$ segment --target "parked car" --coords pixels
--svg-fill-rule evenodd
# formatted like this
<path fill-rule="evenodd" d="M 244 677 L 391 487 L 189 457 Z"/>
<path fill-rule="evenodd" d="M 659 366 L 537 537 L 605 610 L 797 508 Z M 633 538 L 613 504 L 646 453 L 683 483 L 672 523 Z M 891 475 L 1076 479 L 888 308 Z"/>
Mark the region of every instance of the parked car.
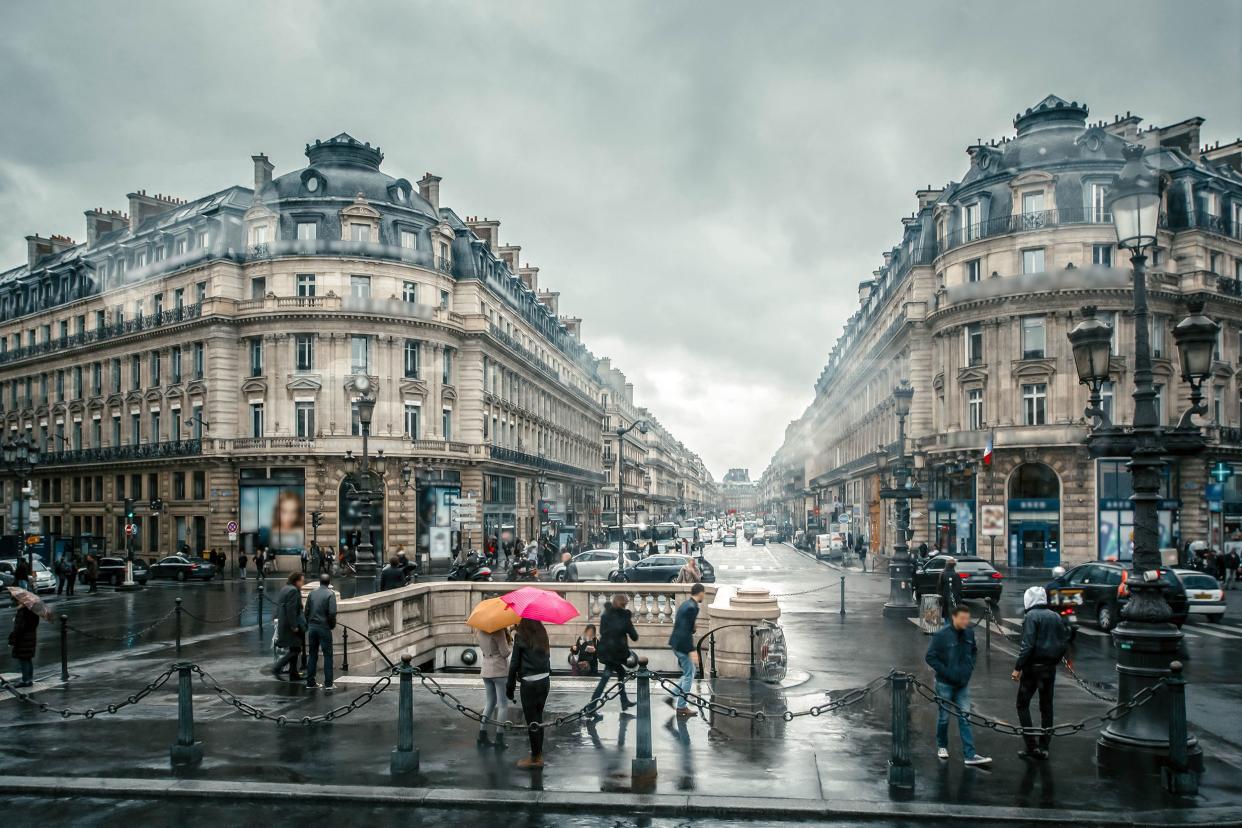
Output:
<path fill-rule="evenodd" d="M 985 559 L 975 556 L 953 556 L 957 562 L 956 569 L 962 579 L 963 599 L 986 599 L 994 608 L 999 603 L 1003 588 L 1003 575 L 990 565 Z M 916 565 L 914 579 L 916 598 L 920 599 L 925 594 L 937 594 L 939 577 L 944 570 L 949 555 L 934 556 L 921 564 Z"/>
<path fill-rule="evenodd" d="M 618 569 L 618 553 L 616 549 L 600 549 L 582 551 L 573 557 L 572 561 L 575 566 L 577 581 L 608 581 Z M 554 580 L 565 581 L 567 577 L 566 564 L 558 562 L 550 568 L 549 573 Z M 640 556 L 637 552 L 626 550 L 625 555 L 628 566 L 636 564 L 640 561 Z"/>
<path fill-rule="evenodd" d="M 148 572 L 150 578 L 170 578 L 182 581 L 193 579 L 210 580 L 215 574 L 213 566 L 207 562 L 192 560 L 179 555 L 166 557 L 151 565 Z"/>
<path fill-rule="evenodd" d="M 1222 587 L 1214 576 L 1194 570 L 1175 569 L 1174 572 L 1181 582 L 1186 592 L 1188 604 L 1188 613 L 1205 616 L 1209 621 L 1219 623 L 1224 617 L 1226 610 L 1226 602 Z"/>
<path fill-rule="evenodd" d="M 97 583 L 108 584 L 119 586 L 125 581 L 126 559 L 119 557 L 101 557 L 99 562 Z M 146 584 L 149 576 L 148 564 L 136 557 L 133 564 L 133 573 L 134 581 L 141 584 Z M 78 582 L 85 585 L 88 581 L 88 574 L 85 566 L 80 566 L 78 573 Z"/>
<path fill-rule="evenodd" d="M 1127 582 L 1130 572 L 1122 565 L 1115 562 L 1092 562 L 1074 567 L 1052 581 L 1047 586 L 1050 602 L 1056 605 L 1072 603 L 1078 607 L 1077 614 L 1079 620 L 1094 620 L 1103 631 L 1109 631 L 1121 621 L 1121 610 L 1130 596 Z M 1184 624 L 1188 613 L 1187 591 L 1172 569 L 1159 569 L 1160 579 L 1166 587 L 1165 597 L 1173 611 L 1172 622 L 1180 627 Z"/>
<path fill-rule="evenodd" d="M 33 562 L 33 591 L 37 593 L 55 591 L 58 583 L 58 576 L 36 557 Z M 7 574 L 4 585 L 14 585 L 16 580 L 17 559 L 5 559 L 0 561 L 0 572 Z"/>
<path fill-rule="evenodd" d="M 729 531 L 722 536 L 722 546 L 737 546 L 737 538 L 735 532 Z"/>
<path fill-rule="evenodd" d="M 675 581 L 681 569 L 689 559 L 689 556 L 665 554 L 650 556 L 625 569 L 619 576 L 619 580 L 628 582 L 651 583 L 670 583 Z M 714 569 L 705 558 L 699 557 L 696 560 L 704 583 L 715 583 Z"/>

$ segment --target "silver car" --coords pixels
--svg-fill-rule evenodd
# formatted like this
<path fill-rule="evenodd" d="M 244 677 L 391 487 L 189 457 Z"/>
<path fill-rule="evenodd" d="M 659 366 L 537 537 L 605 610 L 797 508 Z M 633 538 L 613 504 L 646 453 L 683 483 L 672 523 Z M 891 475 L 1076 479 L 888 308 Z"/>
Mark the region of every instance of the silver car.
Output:
<path fill-rule="evenodd" d="M 618 572 L 617 559 L 617 549 L 596 549 L 580 552 L 571 559 L 575 567 L 577 581 L 609 581 L 613 573 Z M 566 564 L 557 562 L 550 570 L 551 577 L 557 581 L 563 581 L 567 579 Z M 626 549 L 627 566 L 631 566 L 640 559 L 639 553 Z"/>

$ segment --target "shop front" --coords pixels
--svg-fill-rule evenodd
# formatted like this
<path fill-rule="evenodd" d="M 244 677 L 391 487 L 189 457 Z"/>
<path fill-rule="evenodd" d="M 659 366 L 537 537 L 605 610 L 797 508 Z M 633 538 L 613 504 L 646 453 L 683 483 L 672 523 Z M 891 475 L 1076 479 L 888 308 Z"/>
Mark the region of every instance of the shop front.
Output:
<path fill-rule="evenodd" d="M 975 537 L 976 513 L 976 478 L 971 468 L 943 466 L 932 470 L 929 476 L 928 509 L 928 544 L 933 550 L 960 555 L 976 555 Z"/>
<path fill-rule="evenodd" d="M 515 477 L 500 475 L 486 475 L 484 479 L 483 526 L 485 544 L 494 538 L 500 543 L 503 533 L 511 540 L 516 530 L 517 511 L 516 482 Z"/>
<path fill-rule="evenodd" d="M 1053 468 L 1041 463 L 1023 463 L 1012 473 L 1008 488 L 1009 498 L 1007 503 L 1009 538 L 1008 563 L 1009 567 L 1047 569 L 1060 565 L 1061 522 L 1060 517 L 1060 482 Z"/>
<path fill-rule="evenodd" d="M 1110 458 L 1097 461 L 1097 494 L 1098 498 L 1097 521 L 1097 560 L 1131 562 L 1133 555 L 1133 534 L 1134 512 L 1130 498 L 1133 494 L 1132 481 L 1126 459 Z M 1162 473 L 1159 509 L 1159 545 L 1161 549 L 1174 549 L 1180 546 L 1179 513 L 1181 502 L 1171 496 L 1179 490 L 1175 472 L 1166 466 Z"/>

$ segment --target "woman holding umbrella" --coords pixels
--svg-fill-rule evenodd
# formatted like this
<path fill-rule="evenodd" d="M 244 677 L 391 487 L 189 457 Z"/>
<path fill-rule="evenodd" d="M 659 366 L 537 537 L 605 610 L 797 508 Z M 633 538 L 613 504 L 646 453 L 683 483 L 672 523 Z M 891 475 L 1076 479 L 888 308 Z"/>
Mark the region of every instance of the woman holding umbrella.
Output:
<path fill-rule="evenodd" d="M 19 605 L 8 640 L 13 658 L 20 664 L 21 680 L 16 686 L 20 688 L 31 687 L 33 683 L 33 660 L 37 645 L 37 629 L 41 616 L 51 618 L 50 612 L 35 593 L 10 586 L 10 593 Z"/>
<path fill-rule="evenodd" d="M 550 645 L 547 633 L 542 622 L 524 617 L 518 625 L 510 663 L 506 693 L 509 700 L 514 701 L 516 685 L 521 682 L 521 705 L 527 725 L 542 721 L 546 702 L 550 688 Z M 528 729 L 530 745 L 530 756 L 518 761 L 517 766 L 524 769 L 535 769 L 544 767 L 543 754 L 544 733 L 542 729 Z"/>

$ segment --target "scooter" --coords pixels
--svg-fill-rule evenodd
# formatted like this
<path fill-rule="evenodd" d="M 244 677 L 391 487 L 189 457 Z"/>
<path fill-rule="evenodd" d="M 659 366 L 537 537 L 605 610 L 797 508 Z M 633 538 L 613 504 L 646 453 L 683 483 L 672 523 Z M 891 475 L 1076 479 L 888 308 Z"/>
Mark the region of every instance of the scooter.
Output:
<path fill-rule="evenodd" d="M 537 565 L 533 562 L 526 558 L 520 558 L 511 563 L 507 575 L 508 581 L 540 581 L 539 574 Z"/>
<path fill-rule="evenodd" d="M 472 552 L 466 558 L 463 564 L 454 563 L 447 577 L 448 581 L 492 581 L 492 571 L 481 556 L 476 553 Z"/>

